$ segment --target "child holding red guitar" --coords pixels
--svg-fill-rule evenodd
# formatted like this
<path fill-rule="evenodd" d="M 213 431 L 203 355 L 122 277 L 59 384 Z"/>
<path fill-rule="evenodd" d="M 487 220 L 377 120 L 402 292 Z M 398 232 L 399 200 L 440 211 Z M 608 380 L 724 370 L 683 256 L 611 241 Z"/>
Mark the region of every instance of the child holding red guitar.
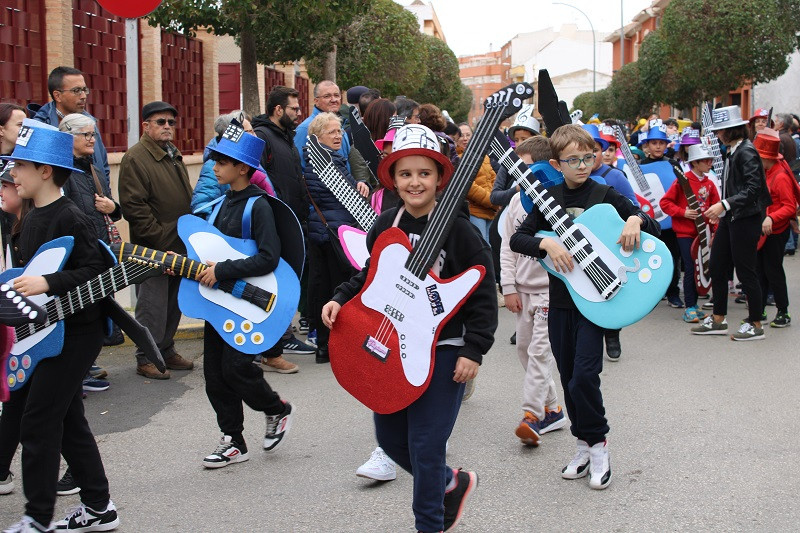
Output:
<path fill-rule="evenodd" d="M 435 352 L 435 360 L 427 389 L 410 406 L 390 414 L 374 414 L 377 441 L 392 460 L 414 476 L 413 506 L 416 530 L 426 532 L 450 531 L 459 522 L 468 496 L 475 490 L 478 480 L 476 473 L 450 468 L 445 462 L 446 443 L 454 426 L 467 380 L 475 378 L 484 355 L 492 345 L 497 322 L 497 303 L 491 254 L 488 247 L 463 210 L 458 215 L 433 269 L 443 278 L 454 276 L 473 266 L 484 265 L 486 273 L 481 282 L 456 313 L 442 326 Z M 379 233 L 395 226 L 407 234 L 411 243 L 416 243 L 422 233 L 435 206 L 437 192 L 443 190 L 453 174 L 452 163 L 438 148 L 440 143 L 434 133 L 424 126 L 413 124 L 400 129 L 395 138 L 391 154 L 381 161 L 378 176 L 383 186 L 396 191 L 402 202 L 401 206 L 383 211 L 368 234 L 367 245 L 371 252 Z M 323 307 L 322 318 L 326 326 L 333 328 L 342 305 L 356 296 L 366 283 L 369 262 L 362 271 L 337 288 L 332 300 Z"/>
<path fill-rule="evenodd" d="M 719 193 L 714 183 L 706 176 L 713 165 L 713 157 L 703 144 L 688 145 L 686 161 L 691 168 L 685 174 L 701 212 L 689 207 L 688 200 L 679 180 L 675 181 L 660 200 L 660 205 L 663 212 L 672 217 L 673 225 L 684 266 L 683 286 L 686 309 L 683 315 L 683 320 L 688 323 L 698 323 L 706 315 L 697 305 L 698 294 L 695 277 L 695 262 L 691 252 L 692 243 L 699 234 L 695 222 L 707 208 L 720 200 Z M 710 224 L 708 219 L 705 223 Z"/>

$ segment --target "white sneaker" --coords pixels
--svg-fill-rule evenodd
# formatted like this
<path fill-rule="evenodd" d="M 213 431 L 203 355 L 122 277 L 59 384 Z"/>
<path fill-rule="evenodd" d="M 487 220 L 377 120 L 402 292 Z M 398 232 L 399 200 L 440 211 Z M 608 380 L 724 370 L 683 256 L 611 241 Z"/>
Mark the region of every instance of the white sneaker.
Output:
<path fill-rule="evenodd" d="M 585 441 L 578 439 L 577 442 L 577 450 L 575 455 L 568 465 L 562 469 L 562 478 L 567 479 L 579 479 L 589 474 L 590 450 L 588 445 Z"/>
<path fill-rule="evenodd" d="M 9 472 L 8 476 L 4 480 L 0 480 L 0 495 L 10 494 L 14 489 L 13 474 Z"/>
<path fill-rule="evenodd" d="M 276 415 L 266 415 L 266 432 L 264 440 L 263 447 L 267 452 L 271 452 L 277 449 L 279 445 L 283 442 L 291 427 L 293 418 L 296 410 L 290 402 L 284 402 L 284 411 Z"/>
<path fill-rule="evenodd" d="M 593 489 L 604 489 L 611 483 L 611 472 L 608 445 L 607 440 L 594 445 L 589 449 L 590 457 L 590 473 L 589 486 Z"/>
<path fill-rule="evenodd" d="M 220 441 L 220 443 L 213 453 L 207 456 L 203 460 L 203 466 L 207 468 L 221 468 L 231 464 L 247 461 L 249 459 L 247 451 L 243 451 L 239 444 L 233 442 L 231 436 L 224 435 Z"/>
<path fill-rule="evenodd" d="M 3 533 L 44 533 L 53 531 L 51 528 L 43 526 L 25 514 L 19 522 L 3 530 Z"/>
<path fill-rule="evenodd" d="M 381 481 L 390 481 L 396 479 L 396 466 L 379 446 L 372 453 L 370 459 L 357 469 L 356 476 Z"/>
<path fill-rule="evenodd" d="M 67 510 L 67 516 L 62 520 L 53 524 L 52 531 L 68 533 L 80 533 L 112 531 L 118 527 L 120 523 L 116 508 L 111 500 L 104 511 L 96 511 L 82 504 L 78 505 Z"/>

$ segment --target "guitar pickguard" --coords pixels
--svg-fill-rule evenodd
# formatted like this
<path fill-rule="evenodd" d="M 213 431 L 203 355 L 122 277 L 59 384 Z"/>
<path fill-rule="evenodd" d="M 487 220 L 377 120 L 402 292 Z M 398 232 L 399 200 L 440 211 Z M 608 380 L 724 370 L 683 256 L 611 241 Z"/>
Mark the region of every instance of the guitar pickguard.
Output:
<path fill-rule="evenodd" d="M 40 361 L 47 358 L 59 355 L 63 347 L 64 333 L 64 327 L 63 322 L 59 321 L 13 345 L 6 361 L 6 382 L 10 390 L 16 390 L 26 384 Z M 37 276 L 57 272 L 61 269 L 71 253 L 74 241 L 73 237 L 61 237 L 43 245 L 24 268 L 17 268 L 8 270 L 0 274 L 0 282 L 10 282 L 23 275 Z M 41 307 L 55 297 L 44 294 L 28 297 L 33 302 Z"/>
<path fill-rule="evenodd" d="M 595 324 L 608 329 L 618 329 L 636 322 L 649 313 L 660 300 L 671 280 L 673 264 L 671 255 L 663 242 L 644 232 L 641 233 L 641 247 L 627 253 L 616 242 L 621 234 L 624 223 L 612 206 L 607 204 L 598 204 L 585 211 L 574 220 L 594 249 L 607 265 L 623 282 L 622 288 L 609 300 L 603 300 L 586 274 L 576 263 L 572 271 L 565 274 L 555 270 L 549 256 L 540 261 L 546 270 L 564 281 L 576 305 L 583 315 Z M 541 232 L 541 236 L 559 238 L 554 232 Z"/>

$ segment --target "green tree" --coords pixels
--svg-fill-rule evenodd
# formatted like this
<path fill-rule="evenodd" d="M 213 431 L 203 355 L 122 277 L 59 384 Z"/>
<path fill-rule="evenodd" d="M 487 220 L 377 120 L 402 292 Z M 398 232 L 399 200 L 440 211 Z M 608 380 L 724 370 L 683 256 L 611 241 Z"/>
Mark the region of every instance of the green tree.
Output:
<path fill-rule="evenodd" d="M 748 82 L 757 83 L 770 81 L 783 74 L 788 67 L 788 56 L 798 48 L 798 34 L 800 30 L 800 0 L 673 0 L 665 9 L 659 30 L 645 40 L 640 51 L 640 60 L 653 65 L 662 60 L 660 83 L 655 91 L 659 101 L 681 107 L 691 107 L 701 101 L 725 94 Z M 660 77 L 657 68 L 645 76 L 643 68 L 643 81 Z"/>
<path fill-rule="evenodd" d="M 259 94 L 257 80 L 257 63 L 267 64 L 297 60 L 303 56 L 312 37 L 331 34 L 350 21 L 354 15 L 369 6 L 370 0 L 294 0 L 290 2 L 278 0 L 166 0 L 147 18 L 151 26 L 159 25 L 167 31 L 175 31 L 190 35 L 202 29 L 210 33 L 233 36 L 241 49 L 242 87 L 245 111 L 252 114 L 260 113 Z"/>
<path fill-rule="evenodd" d="M 427 74 L 420 87 L 415 91 L 407 93 L 409 97 L 421 103 L 432 103 L 443 109 L 454 109 L 462 99 L 462 84 L 460 79 L 458 61 L 454 53 L 445 42 L 432 36 L 422 34 L 418 34 L 426 49 L 426 56 Z"/>
<path fill-rule="evenodd" d="M 378 89 L 384 96 L 391 97 L 401 94 L 407 95 L 417 90 L 422 84 L 427 74 L 425 42 L 419 37 L 419 27 L 416 17 L 392 0 L 373 0 L 369 9 L 356 17 L 332 36 L 317 37 L 309 45 L 309 52 L 305 57 L 311 79 L 318 80 L 323 79 L 326 53 L 336 46 L 336 67 L 337 83 L 343 88 L 360 85 Z"/>
<path fill-rule="evenodd" d="M 467 122 L 469 113 L 472 106 L 474 96 L 471 89 L 461 82 L 459 90 L 459 96 L 451 108 L 447 108 L 448 112 L 455 123 Z"/>
<path fill-rule="evenodd" d="M 608 109 L 609 115 L 621 119 L 633 119 L 652 110 L 654 103 L 649 87 L 642 82 L 639 61 L 625 65 L 616 72 L 607 90 Z"/>
<path fill-rule="evenodd" d="M 603 89 L 595 92 L 584 92 L 575 97 L 573 101 L 573 106 L 572 111 L 579 109 L 583 112 L 583 122 L 587 121 L 592 115 L 597 114 L 601 120 L 611 116 L 607 89 Z"/>

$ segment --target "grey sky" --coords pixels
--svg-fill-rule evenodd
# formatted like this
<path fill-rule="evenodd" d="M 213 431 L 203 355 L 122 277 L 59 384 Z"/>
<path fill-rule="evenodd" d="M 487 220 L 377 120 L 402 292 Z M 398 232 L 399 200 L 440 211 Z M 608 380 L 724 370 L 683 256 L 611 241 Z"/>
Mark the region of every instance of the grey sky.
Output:
<path fill-rule="evenodd" d="M 517 34 L 574 23 L 582 30 L 589 30 L 589 25 L 585 17 L 575 9 L 561 5 L 553 5 L 552 0 L 423 0 L 432 4 L 441 24 L 448 44 L 457 56 L 481 53 L 491 50 L 496 50 Z M 627 25 L 634 15 L 651 4 L 650 0 L 564 0 L 581 10 L 589 16 L 597 34 L 618 30 L 620 26 L 620 5 L 622 1 L 624 12 L 624 21 Z M 394 0 L 403 5 L 409 5 L 413 0 Z"/>

